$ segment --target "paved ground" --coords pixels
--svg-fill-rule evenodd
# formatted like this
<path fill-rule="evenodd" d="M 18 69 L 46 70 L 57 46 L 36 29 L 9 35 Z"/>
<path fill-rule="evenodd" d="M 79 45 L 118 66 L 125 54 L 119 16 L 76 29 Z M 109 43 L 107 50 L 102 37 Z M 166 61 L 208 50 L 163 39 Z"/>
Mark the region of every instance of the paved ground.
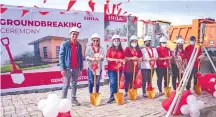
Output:
<path fill-rule="evenodd" d="M 100 106 L 96 107 L 91 106 L 89 102 L 89 96 L 87 88 L 84 88 L 78 89 L 78 94 L 77 94 L 79 102 L 81 102 L 82 106 L 78 107 L 74 106 L 71 112 L 73 116 L 74 117 L 162 117 L 167 113 L 163 109 L 161 105 L 162 101 L 166 97 L 162 97 L 154 99 L 144 99 L 141 95 L 141 89 L 138 90 L 139 94 L 138 100 L 134 101 L 128 101 L 126 97 L 126 101 L 124 105 L 118 105 L 114 103 L 112 104 L 106 104 L 106 100 L 107 101 L 109 96 L 108 91 L 109 93 L 109 89 L 108 85 L 106 85 L 101 87 L 101 92 L 103 96 L 102 99 Z M 51 93 L 55 93 L 59 95 L 60 96 L 61 95 L 61 91 L 59 90 L 57 91 L 42 93 L 35 93 L 27 94 L 13 95 L 1 96 L 1 104 L 0 102 L 1 110 L 1 117 L 42 117 L 42 116 L 41 112 L 37 109 L 37 103 L 38 103 L 40 99 L 44 99 L 45 98 Z M 209 107 L 216 106 L 216 99 L 211 96 L 211 95 L 204 93 L 202 95 L 197 98 L 205 102 L 205 107 Z M 70 95 L 70 91 L 69 89 L 69 93 Z"/>

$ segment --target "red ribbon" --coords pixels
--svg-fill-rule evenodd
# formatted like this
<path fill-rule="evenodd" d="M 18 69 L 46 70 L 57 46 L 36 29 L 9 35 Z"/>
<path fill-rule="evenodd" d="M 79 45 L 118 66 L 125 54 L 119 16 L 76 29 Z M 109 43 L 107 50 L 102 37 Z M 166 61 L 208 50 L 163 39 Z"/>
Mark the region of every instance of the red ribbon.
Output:
<path fill-rule="evenodd" d="M 1 8 L 1 14 L 3 14 L 7 9 L 8 8 Z"/>
<path fill-rule="evenodd" d="M 122 10 L 122 9 L 121 7 L 118 11 L 117 16 L 119 16 Z"/>
<path fill-rule="evenodd" d="M 117 11 L 119 11 L 119 8 L 122 3 L 118 3 L 117 6 Z"/>
<path fill-rule="evenodd" d="M 91 67 L 93 71 L 96 71 L 98 69 L 98 65 L 96 64 L 92 64 Z"/>
<path fill-rule="evenodd" d="M 110 14 L 109 9 L 109 4 L 104 4 L 104 14 L 106 15 Z M 108 12 L 108 13 L 107 14 L 107 12 Z"/>
<path fill-rule="evenodd" d="M 137 17 L 136 16 L 132 18 L 132 22 L 135 24 L 137 21 Z"/>
<path fill-rule="evenodd" d="M 66 12 L 60 12 L 60 14 L 64 14 Z"/>
<path fill-rule="evenodd" d="M 113 4 L 112 11 L 112 15 L 114 15 L 116 6 L 116 4 Z"/>
<path fill-rule="evenodd" d="M 68 7 L 66 11 L 69 11 L 76 2 L 76 0 L 70 0 L 68 4 Z"/>
<path fill-rule="evenodd" d="M 91 0 L 89 0 L 88 4 L 92 11 L 93 13 L 94 11 L 95 2 L 94 2 Z"/>
<path fill-rule="evenodd" d="M 127 12 L 126 10 L 123 14 L 123 15 L 127 14 Z"/>
<path fill-rule="evenodd" d="M 35 8 L 40 8 L 38 6 L 34 5 Z"/>
<path fill-rule="evenodd" d="M 26 9 L 22 10 L 22 14 L 21 17 L 23 17 L 27 12 L 28 14 L 29 10 L 24 10 Z"/>
<path fill-rule="evenodd" d="M 146 48 L 145 48 L 150 58 L 153 58 L 154 57 L 154 53 L 152 47 L 151 50 L 152 56 L 150 53 L 148 49 Z M 152 69 L 154 67 L 155 63 L 154 61 L 149 61 L 149 63 Z"/>
<path fill-rule="evenodd" d="M 50 12 L 43 11 L 45 12 L 40 11 L 42 12 L 38 12 L 42 15 L 46 15 Z"/>
<path fill-rule="evenodd" d="M 44 2 L 44 4 L 48 1 L 46 0 L 42 1 Z"/>

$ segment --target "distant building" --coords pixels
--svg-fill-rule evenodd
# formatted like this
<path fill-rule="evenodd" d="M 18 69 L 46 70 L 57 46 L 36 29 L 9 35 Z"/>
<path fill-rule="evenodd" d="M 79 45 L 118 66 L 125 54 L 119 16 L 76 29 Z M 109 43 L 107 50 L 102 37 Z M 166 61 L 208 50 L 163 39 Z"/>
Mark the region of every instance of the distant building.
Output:
<path fill-rule="evenodd" d="M 46 62 L 52 63 L 54 62 L 58 62 L 59 56 L 60 46 L 62 42 L 69 39 L 70 38 L 61 37 L 51 36 L 47 36 L 42 38 L 29 43 L 27 44 L 30 45 L 34 45 L 34 54 L 35 56 L 39 56 L 41 59 L 41 61 Z M 79 39 L 78 41 L 81 43 L 83 51 L 83 56 L 85 56 L 86 44 L 88 43 L 88 39 L 87 38 L 85 39 Z"/>

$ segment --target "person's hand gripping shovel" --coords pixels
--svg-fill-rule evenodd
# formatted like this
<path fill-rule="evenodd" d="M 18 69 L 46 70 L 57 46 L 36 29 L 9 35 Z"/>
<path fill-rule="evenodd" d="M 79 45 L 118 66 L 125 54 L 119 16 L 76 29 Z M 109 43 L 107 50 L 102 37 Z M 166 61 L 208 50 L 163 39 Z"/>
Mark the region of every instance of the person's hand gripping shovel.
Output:
<path fill-rule="evenodd" d="M 95 106 L 99 105 L 101 101 L 101 97 L 102 97 L 100 93 L 97 93 L 96 88 L 96 70 L 98 69 L 98 65 L 94 63 L 94 64 L 91 65 L 92 70 L 93 68 L 94 74 L 94 93 L 91 93 L 90 96 L 90 101 L 93 106 Z"/>
<path fill-rule="evenodd" d="M 11 72 L 11 76 L 14 83 L 18 84 L 22 84 L 22 83 L 25 79 L 24 75 L 23 74 L 22 70 L 16 68 L 16 66 L 10 50 L 9 45 L 10 44 L 9 39 L 8 37 L 4 37 L 6 38 L 1 38 L 1 42 L 5 47 L 7 51 L 12 65 L 13 71 Z"/>
<path fill-rule="evenodd" d="M 128 90 L 128 95 L 130 100 L 136 100 L 137 96 L 137 90 L 138 89 L 134 88 L 135 74 L 136 70 L 135 72 L 137 64 L 137 61 L 134 61 L 134 66 L 133 73 L 133 77 L 131 89 Z"/>
<path fill-rule="evenodd" d="M 150 61 L 151 72 L 150 73 L 150 81 L 148 85 L 146 91 L 147 89 L 146 94 L 147 95 L 149 99 L 153 99 L 155 96 L 155 88 L 152 87 L 152 79 L 153 75 L 152 77 L 153 73 L 153 69 L 155 64 L 155 61 Z"/>
<path fill-rule="evenodd" d="M 119 92 L 120 76 L 120 72 L 119 69 L 122 65 L 122 63 L 118 63 L 115 67 L 116 70 L 117 68 L 117 93 L 114 94 L 114 97 L 116 104 L 120 105 L 124 104 L 124 96 L 122 92 Z"/>

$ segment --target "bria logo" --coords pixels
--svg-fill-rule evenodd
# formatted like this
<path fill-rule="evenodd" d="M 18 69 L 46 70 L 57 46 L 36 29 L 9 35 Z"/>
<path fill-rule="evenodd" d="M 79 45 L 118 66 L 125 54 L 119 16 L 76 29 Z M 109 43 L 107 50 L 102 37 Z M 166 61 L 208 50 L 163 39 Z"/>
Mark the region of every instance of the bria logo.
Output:
<path fill-rule="evenodd" d="M 86 16 L 85 15 L 84 20 L 97 21 L 98 21 L 100 20 L 96 17 L 90 17 Z"/>
<path fill-rule="evenodd" d="M 123 21 L 123 18 L 119 16 L 109 16 L 109 20 L 119 21 Z"/>

